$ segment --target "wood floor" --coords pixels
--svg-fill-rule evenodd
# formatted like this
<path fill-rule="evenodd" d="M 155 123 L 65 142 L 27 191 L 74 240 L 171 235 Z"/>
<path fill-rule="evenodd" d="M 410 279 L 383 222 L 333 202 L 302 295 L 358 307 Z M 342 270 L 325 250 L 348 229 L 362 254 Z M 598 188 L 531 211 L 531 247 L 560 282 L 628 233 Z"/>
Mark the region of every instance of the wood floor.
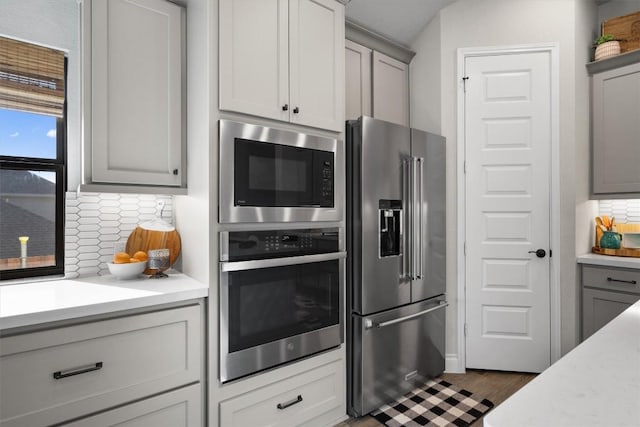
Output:
<path fill-rule="evenodd" d="M 463 388 L 491 401 L 497 406 L 530 381 L 535 378 L 536 374 L 495 371 L 467 370 L 466 374 L 443 374 L 440 378 L 460 388 Z M 334 427 L 378 427 L 382 425 L 369 415 L 358 419 L 348 419 Z M 482 418 L 471 425 L 474 427 L 483 427 Z"/>

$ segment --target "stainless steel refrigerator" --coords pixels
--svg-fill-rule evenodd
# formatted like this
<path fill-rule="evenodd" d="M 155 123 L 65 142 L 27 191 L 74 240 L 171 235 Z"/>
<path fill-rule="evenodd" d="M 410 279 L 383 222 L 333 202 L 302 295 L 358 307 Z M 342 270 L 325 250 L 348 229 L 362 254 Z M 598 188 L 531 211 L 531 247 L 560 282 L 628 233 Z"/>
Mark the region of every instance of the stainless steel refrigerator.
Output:
<path fill-rule="evenodd" d="M 445 137 L 367 117 L 356 120 L 347 122 L 347 246 L 348 250 L 347 293 L 348 412 L 353 416 L 362 416 L 443 372 L 444 368 L 446 243 L 445 222 Z"/>

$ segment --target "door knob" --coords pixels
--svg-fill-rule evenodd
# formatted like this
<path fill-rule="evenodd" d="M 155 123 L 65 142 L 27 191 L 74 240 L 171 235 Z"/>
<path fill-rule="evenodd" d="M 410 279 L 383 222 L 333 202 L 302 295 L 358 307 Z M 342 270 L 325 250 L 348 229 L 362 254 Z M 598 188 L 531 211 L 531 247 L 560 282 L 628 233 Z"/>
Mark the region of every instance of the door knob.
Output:
<path fill-rule="evenodd" d="M 293 113 L 295 114 L 298 114 L 299 113 L 299 109 L 300 108 L 296 107 L 293 109 Z"/>
<path fill-rule="evenodd" d="M 282 107 L 282 111 L 288 111 L 289 107 L 288 104 L 284 104 Z"/>
<path fill-rule="evenodd" d="M 535 253 L 537 257 L 542 258 L 544 258 L 546 255 L 546 251 L 543 249 L 538 249 L 534 251 L 528 251 L 528 253 Z"/>

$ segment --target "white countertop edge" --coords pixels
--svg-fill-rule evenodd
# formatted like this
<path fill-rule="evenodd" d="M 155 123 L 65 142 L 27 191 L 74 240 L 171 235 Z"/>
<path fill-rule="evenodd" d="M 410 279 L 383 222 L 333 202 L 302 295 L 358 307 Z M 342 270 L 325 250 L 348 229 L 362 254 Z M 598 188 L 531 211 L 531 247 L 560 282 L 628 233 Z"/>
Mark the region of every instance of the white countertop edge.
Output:
<path fill-rule="evenodd" d="M 585 264 L 625 268 L 640 269 L 640 258 L 611 256 L 589 253 L 577 257 L 577 262 L 581 264 Z"/>
<path fill-rule="evenodd" d="M 485 427 L 540 427 L 557 427 L 578 426 L 583 427 L 640 426 L 639 386 L 640 382 L 640 336 L 637 332 L 640 326 L 640 301 L 634 304 L 579 345 L 487 414 L 483 419 Z"/>
<path fill-rule="evenodd" d="M 58 307 L 52 306 L 41 310 L 37 309 L 19 314 L 6 314 L 0 310 L 0 331 L 19 327 L 32 326 L 56 321 L 76 319 L 82 317 L 105 314 L 126 310 L 144 308 L 158 305 L 185 301 L 207 297 L 209 292 L 208 286 L 181 274 L 172 274 L 169 282 L 164 279 L 152 280 L 145 278 L 128 281 L 119 281 L 111 276 L 105 276 L 47 282 L 35 282 L 31 284 L 12 285 L 4 287 L 0 286 L 0 296 L 4 297 L 9 304 L 23 304 L 28 305 L 27 297 L 29 292 L 25 293 L 25 298 L 18 297 L 11 300 L 11 286 L 31 286 L 35 285 L 55 287 L 62 283 L 62 286 L 71 284 L 80 286 L 84 283 L 98 285 L 104 285 L 108 287 L 105 301 L 98 301 L 94 298 L 89 302 L 83 303 L 81 295 L 72 305 Z M 122 289 L 129 291 L 137 290 L 154 292 L 155 294 L 131 297 L 118 295 Z"/>

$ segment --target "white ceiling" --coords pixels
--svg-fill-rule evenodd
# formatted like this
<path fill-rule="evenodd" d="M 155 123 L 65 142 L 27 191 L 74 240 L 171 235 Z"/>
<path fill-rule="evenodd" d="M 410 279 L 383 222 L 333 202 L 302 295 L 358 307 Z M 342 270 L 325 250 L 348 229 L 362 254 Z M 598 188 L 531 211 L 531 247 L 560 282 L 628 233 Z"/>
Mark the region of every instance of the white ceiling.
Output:
<path fill-rule="evenodd" d="M 452 3 L 457 0 L 351 0 L 346 6 L 346 15 L 348 20 L 358 24 L 376 33 L 408 47 L 409 47 L 424 27 L 440 9 Z"/>

